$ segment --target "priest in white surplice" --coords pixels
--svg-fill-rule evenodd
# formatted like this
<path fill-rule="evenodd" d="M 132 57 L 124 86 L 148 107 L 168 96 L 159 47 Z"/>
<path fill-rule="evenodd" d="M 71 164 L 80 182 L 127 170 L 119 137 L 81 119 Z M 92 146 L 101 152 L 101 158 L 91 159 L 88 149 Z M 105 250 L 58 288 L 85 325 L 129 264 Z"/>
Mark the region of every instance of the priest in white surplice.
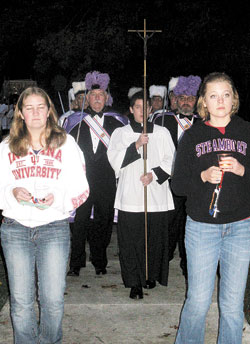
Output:
<path fill-rule="evenodd" d="M 166 286 L 168 281 L 168 227 L 167 223 L 168 211 L 174 209 L 174 204 L 168 180 L 171 174 L 175 148 L 169 131 L 165 128 L 151 123 L 147 123 L 147 134 L 142 134 L 143 112 L 143 92 L 137 92 L 130 100 L 130 110 L 133 116 L 128 125 L 118 128 L 113 132 L 108 149 L 108 159 L 115 172 L 118 183 L 115 201 L 115 208 L 119 210 L 118 215 L 118 236 L 119 254 L 122 278 L 125 286 L 131 288 L 130 297 L 134 299 L 143 298 L 142 287 L 152 288 L 156 286 L 156 281 Z M 144 204 L 144 186 L 147 186 L 147 219 L 148 241 L 148 279 L 146 282 L 145 263 L 145 227 Z M 143 144 L 147 144 L 147 173 L 144 177 L 143 168 Z M 148 112 L 151 110 L 148 105 Z"/>

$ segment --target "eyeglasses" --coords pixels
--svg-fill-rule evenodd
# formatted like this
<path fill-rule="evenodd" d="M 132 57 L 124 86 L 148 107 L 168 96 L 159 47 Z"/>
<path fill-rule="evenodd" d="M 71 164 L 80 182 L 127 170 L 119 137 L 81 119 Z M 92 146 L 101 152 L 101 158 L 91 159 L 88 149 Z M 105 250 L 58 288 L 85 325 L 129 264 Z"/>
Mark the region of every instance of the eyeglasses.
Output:
<path fill-rule="evenodd" d="M 177 97 L 178 99 L 179 100 L 183 102 L 184 101 L 193 102 L 197 99 L 196 98 L 195 96 L 179 96 Z"/>

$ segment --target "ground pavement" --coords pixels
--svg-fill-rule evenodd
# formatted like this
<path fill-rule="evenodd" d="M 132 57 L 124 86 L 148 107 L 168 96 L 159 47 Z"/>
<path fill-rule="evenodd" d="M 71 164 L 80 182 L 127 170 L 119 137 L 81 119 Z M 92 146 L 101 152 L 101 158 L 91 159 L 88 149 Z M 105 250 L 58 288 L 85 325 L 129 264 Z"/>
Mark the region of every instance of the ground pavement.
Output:
<path fill-rule="evenodd" d="M 129 289 L 125 289 L 122 283 L 117 252 L 117 245 L 116 230 L 114 230 L 111 244 L 108 251 L 109 261 L 107 275 L 96 276 L 92 266 L 89 261 L 86 268 L 82 269 L 79 277 L 67 277 L 67 287 L 65 295 L 65 313 L 63 323 L 63 329 L 64 333 L 63 344 L 133 344 L 137 343 L 150 344 L 173 344 L 175 338 L 178 325 L 180 312 L 185 298 L 185 281 L 179 267 L 179 258 L 177 252 L 170 264 L 169 287 L 164 287 L 157 284 L 156 288 L 149 290 L 144 290 L 144 298 L 140 300 L 133 300 L 129 298 Z M 217 289 L 215 284 L 215 291 L 213 297 L 213 301 L 208 314 L 205 344 L 216 344 L 218 311 L 216 300 L 217 296 Z M 0 314 L 0 344 L 8 344 L 13 342 L 11 323 L 9 315 L 9 305 L 7 301 Z M 246 323 L 243 338 L 243 344 L 250 344 L 250 327 Z"/>

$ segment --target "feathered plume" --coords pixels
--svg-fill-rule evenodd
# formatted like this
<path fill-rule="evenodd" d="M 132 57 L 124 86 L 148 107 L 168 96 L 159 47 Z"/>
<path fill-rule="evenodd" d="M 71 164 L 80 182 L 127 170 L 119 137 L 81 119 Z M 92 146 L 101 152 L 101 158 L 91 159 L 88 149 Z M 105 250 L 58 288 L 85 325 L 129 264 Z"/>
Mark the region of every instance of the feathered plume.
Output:
<path fill-rule="evenodd" d="M 196 96 L 201 82 L 201 78 L 199 76 L 195 76 L 191 75 L 187 77 L 181 76 L 179 78 L 177 84 L 173 91 L 176 96 L 183 95 L 192 96 Z"/>
<path fill-rule="evenodd" d="M 101 73 L 98 71 L 94 71 L 86 74 L 85 81 L 85 87 L 86 85 L 87 90 L 91 90 L 93 86 L 98 85 L 100 89 L 102 89 L 106 91 L 108 87 L 110 79 L 109 75 L 106 73 Z"/>

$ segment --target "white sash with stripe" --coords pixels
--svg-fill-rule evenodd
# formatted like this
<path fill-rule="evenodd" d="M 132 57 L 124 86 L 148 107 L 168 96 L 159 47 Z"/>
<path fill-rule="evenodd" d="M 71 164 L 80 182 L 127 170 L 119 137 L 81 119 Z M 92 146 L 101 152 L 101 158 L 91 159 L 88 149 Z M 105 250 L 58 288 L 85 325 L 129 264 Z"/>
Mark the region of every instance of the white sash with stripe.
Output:
<path fill-rule="evenodd" d="M 175 118 L 178 124 L 178 134 L 177 132 L 178 137 L 178 141 L 180 140 L 185 131 L 186 130 L 190 128 L 192 126 L 192 122 L 187 118 L 186 117 L 181 119 L 176 115 L 174 115 Z"/>
<path fill-rule="evenodd" d="M 110 135 L 107 132 L 95 118 L 93 118 L 89 115 L 88 115 L 83 118 L 83 119 L 85 122 L 93 132 L 103 144 L 107 147 L 108 147 L 110 139 Z"/>

